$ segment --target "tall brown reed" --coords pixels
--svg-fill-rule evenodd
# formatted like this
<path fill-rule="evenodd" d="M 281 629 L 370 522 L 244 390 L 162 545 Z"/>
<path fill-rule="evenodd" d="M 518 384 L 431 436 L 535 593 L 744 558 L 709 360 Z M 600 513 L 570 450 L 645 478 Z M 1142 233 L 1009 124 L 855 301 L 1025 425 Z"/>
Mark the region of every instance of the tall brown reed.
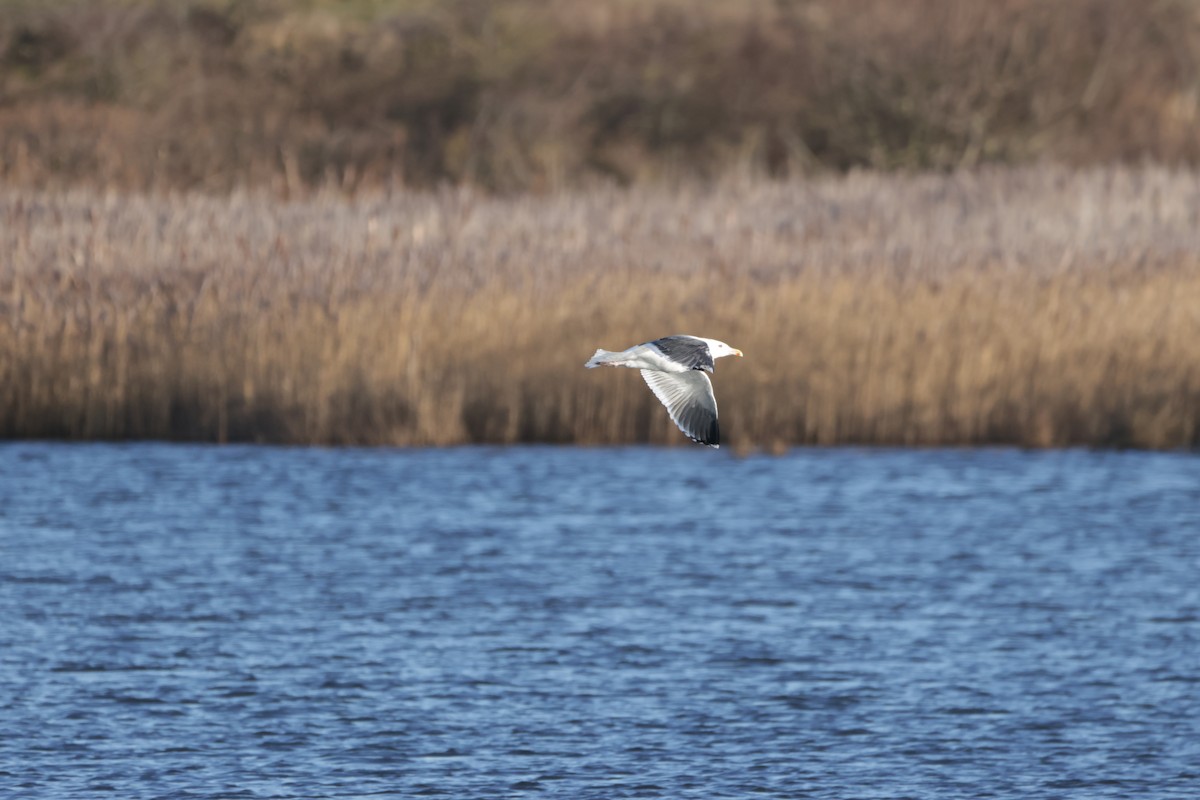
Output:
<path fill-rule="evenodd" d="M 721 361 L 714 378 L 727 442 L 740 447 L 846 443 L 1196 446 L 1200 437 L 1200 174 L 1148 168 L 1074 171 L 1046 168 L 894 178 L 868 172 L 810 182 L 728 181 L 715 187 L 595 191 L 503 199 L 460 190 L 421 194 L 325 195 L 282 204 L 260 195 L 154 197 L 113 193 L 0 190 L 0 436 L 438 445 L 470 442 L 685 443 L 634 371 L 585 371 L 581 365 L 597 345 L 613 349 L 678 331 L 722 338 L 747 352 L 745 360 Z"/>

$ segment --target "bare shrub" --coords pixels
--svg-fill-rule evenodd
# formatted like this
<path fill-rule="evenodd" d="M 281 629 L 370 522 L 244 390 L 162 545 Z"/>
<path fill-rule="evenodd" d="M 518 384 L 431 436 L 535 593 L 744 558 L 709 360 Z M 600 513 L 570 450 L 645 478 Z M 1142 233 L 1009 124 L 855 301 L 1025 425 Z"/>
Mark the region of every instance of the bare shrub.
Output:
<path fill-rule="evenodd" d="M 729 3 L 712 0 L 522 0 L 383 3 L 169 2 L 162 0 L 6 4 L 0 12 L 0 179 L 29 186 L 88 184 L 144 190 L 191 188 L 217 192 L 260 186 L 292 197 L 316 187 L 434 186 L 448 182 L 504 191 L 758 174 L 782 177 L 853 168 L 939 170 L 1046 159 L 1078 165 L 1149 161 L 1188 166 L 1200 161 L 1200 12 L 1183 0 L 1146 3 L 1111 0 L 805 0 Z"/>

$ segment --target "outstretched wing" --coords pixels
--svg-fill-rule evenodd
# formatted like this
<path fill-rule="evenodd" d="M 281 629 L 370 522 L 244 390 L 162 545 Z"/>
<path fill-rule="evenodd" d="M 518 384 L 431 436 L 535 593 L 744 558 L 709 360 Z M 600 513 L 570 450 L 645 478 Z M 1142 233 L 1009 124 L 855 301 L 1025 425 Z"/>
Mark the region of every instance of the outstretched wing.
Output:
<path fill-rule="evenodd" d="M 643 369 L 641 373 L 648 386 L 667 409 L 670 416 L 680 430 L 692 440 L 715 448 L 719 447 L 719 434 L 717 405 L 710 380 L 704 372 L 696 370 L 678 373 L 672 373 Z"/>

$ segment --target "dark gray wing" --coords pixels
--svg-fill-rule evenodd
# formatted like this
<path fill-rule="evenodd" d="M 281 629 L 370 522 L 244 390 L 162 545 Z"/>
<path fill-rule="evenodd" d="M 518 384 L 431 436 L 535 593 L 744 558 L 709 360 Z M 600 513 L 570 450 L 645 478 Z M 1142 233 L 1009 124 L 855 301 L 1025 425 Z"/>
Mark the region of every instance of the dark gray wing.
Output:
<path fill-rule="evenodd" d="M 679 373 L 671 373 L 642 369 L 641 373 L 648 386 L 667 409 L 670 416 L 680 430 L 694 441 L 716 448 L 719 444 L 720 438 L 717 417 L 717 406 L 710 380 L 704 372 L 691 371 Z"/>
<path fill-rule="evenodd" d="M 714 360 L 706 342 L 695 337 L 683 335 L 675 335 L 654 340 L 648 343 L 656 348 L 668 358 L 681 364 L 690 369 L 712 372 L 714 367 Z"/>

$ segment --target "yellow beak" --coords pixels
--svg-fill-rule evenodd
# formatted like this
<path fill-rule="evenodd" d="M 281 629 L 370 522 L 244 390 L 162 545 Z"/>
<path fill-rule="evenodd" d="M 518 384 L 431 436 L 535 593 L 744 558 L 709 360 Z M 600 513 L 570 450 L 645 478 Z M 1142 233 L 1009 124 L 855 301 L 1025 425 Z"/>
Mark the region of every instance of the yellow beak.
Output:
<path fill-rule="evenodd" d="M 743 353 L 740 349 L 735 349 L 734 352 L 738 357 L 743 357 Z"/>

